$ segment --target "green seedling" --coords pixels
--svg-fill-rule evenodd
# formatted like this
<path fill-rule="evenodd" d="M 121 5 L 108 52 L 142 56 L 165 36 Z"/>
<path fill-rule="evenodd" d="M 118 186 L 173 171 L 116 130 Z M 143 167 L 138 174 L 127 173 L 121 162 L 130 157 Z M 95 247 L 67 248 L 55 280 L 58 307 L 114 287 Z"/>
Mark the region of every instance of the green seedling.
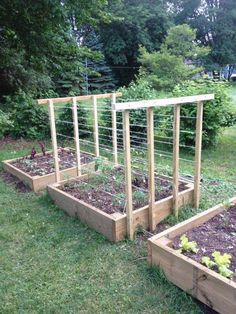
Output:
<path fill-rule="evenodd" d="M 180 247 L 182 252 L 191 252 L 196 253 L 198 252 L 197 243 L 194 241 L 192 241 L 190 242 L 187 236 L 185 235 L 187 234 L 185 234 L 180 237 L 181 242 L 179 246 Z"/>
<path fill-rule="evenodd" d="M 214 267 L 216 264 L 216 263 L 209 258 L 210 257 L 205 256 L 201 258 L 203 259 L 201 260 L 202 264 L 206 266 L 206 267 L 210 269 Z"/>

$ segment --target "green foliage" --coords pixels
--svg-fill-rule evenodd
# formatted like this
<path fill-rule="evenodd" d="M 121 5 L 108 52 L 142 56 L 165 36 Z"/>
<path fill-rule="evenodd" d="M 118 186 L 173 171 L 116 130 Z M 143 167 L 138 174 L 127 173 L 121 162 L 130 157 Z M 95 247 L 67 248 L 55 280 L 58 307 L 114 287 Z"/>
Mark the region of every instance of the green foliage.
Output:
<path fill-rule="evenodd" d="M 210 269 L 214 267 L 216 264 L 215 262 L 211 260 L 208 256 L 206 256 L 202 257 L 202 261 L 201 259 L 202 264 L 203 264 Z"/>
<path fill-rule="evenodd" d="M 113 67 L 113 71 L 118 81 L 120 86 L 127 85 L 133 80 L 138 71 L 139 64 L 138 59 L 139 44 L 145 47 L 150 51 L 159 49 L 167 30 L 171 24 L 171 20 L 169 14 L 167 2 L 158 0 L 157 1 L 149 0 L 144 1 L 138 0 L 122 0 L 120 1 L 109 1 L 108 12 L 114 15 L 112 23 L 108 24 L 101 23 L 100 30 L 101 37 L 104 47 L 103 51 L 109 64 Z"/>
<path fill-rule="evenodd" d="M 173 96 L 187 96 L 214 93 L 215 95 L 215 100 L 204 102 L 204 111 L 203 134 L 203 147 L 216 144 L 217 140 L 222 128 L 231 126 L 236 123 L 236 114 L 231 102 L 228 91 L 229 87 L 226 82 L 217 82 L 210 80 L 201 79 L 201 80 L 190 81 L 177 85 L 173 92 Z M 181 116 L 191 117 L 185 119 L 181 118 L 181 129 L 185 130 L 185 133 L 181 133 L 180 142 L 186 145 L 194 145 L 195 141 L 195 124 L 193 119 L 196 117 L 196 105 L 193 106 L 189 105 L 183 105 L 181 108 Z"/>
<path fill-rule="evenodd" d="M 67 106 L 67 108 L 65 104 L 63 109 L 59 109 L 60 113 L 58 117 L 57 130 L 57 132 L 63 135 L 73 137 L 74 135 L 73 118 L 72 114 L 71 103 Z M 88 121 L 88 110 L 87 110 L 82 106 L 78 106 L 77 112 L 78 116 L 79 137 L 81 138 L 90 137 L 92 130 L 92 129 L 88 124 L 87 119 Z M 81 128 L 80 126 L 81 123 Z"/>
<path fill-rule="evenodd" d="M 202 68 L 196 67 L 193 63 L 194 59 L 199 61 L 199 58 L 208 53 L 208 49 L 200 47 L 196 42 L 196 32 L 187 25 L 185 24 L 170 28 L 164 42 L 161 46 L 161 50 L 149 53 L 143 46 L 139 49 L 140 54 L 139 61 L 142 66 L 140 73 L 140 75 L 145 77 L 152 85 L 156 90 L 170 90 L 177 84 L 191 78 L 202 71 Z M 186 62 L 189 58 L 192 64 L 187 64 Z"/>
<path fill-rule="evenodd" d="M 192 78 L 195 74 L 199 73 L 199 70 L 192 66 L 186 65 L 183 61 L 182 57 L 172 55 L 168 52 L 156 52 L 148 53 L 145 48 L 140 48 L 140 56 L 139 60 L 142 65 L 142 68 L 140 73 L 141 77 L 145 77 L 148 82 L 150 82 L 151 86 L 157 90 L 172 90 L 175 86 L 177 84 Z"/>
<path fill-rule="evenodd" d="M 235 42 L 236 34 L 235 30 L 236 14 L 236 4 L 235 0 L 231 0 L 223 1 L 225 0 L 214 1 L 192 0 L 172 0 L 173 5 L 172 10 L 175 21 L 178 24 L 183 23 L 187 23 L 193 28 L 197 29 L 197 39 L 202 45 L 211 47 L 211 52 L 206 61 L 206 67 L 209 69 L 215 69 L 230 64 L 236 64 L 236 47 Z"/>
<path fill-rule="evenodd" d="M 113 91 L 115 89 L 114 78 L 111 70 L 107 64 L 104 56 L 102 52 L 103 48 L 100 37 L 95 31 L 94 29 L 89 28 L 85 28 L 84 32 L 84 36 L 83 45 L 87 47 L 92 51 L 91 56 L 86 58 L 84 63 L 85 67 L 84 80 L 85 80 L 83 88 L 88 93 L 93 93 L 100 92 L 104 93 Z"/>
<path fill-rule="evenodd" d="M 131 82 L 129 86 L 120 88 L 119 91 L 122 92 L 122 97 L 119 97 L 119 101 L 123 102 L 126 101 L 130 101 L 148 99 L 154 99 L 160 97 L 156 91 L 151 87 L 150 83 L 143 79 L 139 79 L 135 82 Z M 130 125 L 131 133 L 134 132 L 144 133 L 144 138 L 146 131 L 146 110 L 135 110 L 130 112 Z M 101 124 L 107 128 L 112 128 L 111 113 L 109 116 L 110 111 L 106 111 L 101 116 Z M 122 146 L 122 140 L 120 136 L 122 128 L 122 114 L 119 112 L 117 112 L 117 120 L 118 140 Z M 111 136 L 111 130 L 101 129 L 101 134 L 107 135 Z M 143 139 L 141 135 L 133 133 L 134 137 L 139 137 L 139 141 Z M 110 110 L 110 103 L 107 104 L 107 109 Z"/>
<path fill-rule="evenodd" d="M 218 267 L 223 266 L 229 267 L 231 262 L 230 259 L 231 261 L 232 256 L 229 254 L 225 253 L 221 255 L 222 254 L 218 251 L 215 251 L 212 255 L 214 258 L 214 260 L 216 264 Z"/>
<path fill-rule="evenodd" d="M 191 252 L 196 253 L 198 252 L 197 243 L 194 241 L 189 241 L 188 236 L 187 238 L 186 234 L 183 234 L 180 238 L 181 241 L 179 247 L 180 247 L 182 252 Z"/>
<path fill-rule="evenodd" d="M 81 0 L 77 1 L 72 0 L 63 2 L 50 0 L 26 1 L 12 0 L 11 2 L 3 0 L 0 6 L 0 78 L 1 82 L 0 95 L 11 95 L 21 89 L 32 94 L 37 97 L 46 93 L 48 89 L 57 88 L 60 93 L 68 94 L 69 91 L 80 87 L 81 75 L 77 74 L 82 71 L 84 58 L 90 53 L 89 49 L 79 46 L 75 30 L 87 24 L 95 26 L 100 21 L 109 21 L 109 16 L 103 9 L 106 4 L 106 0 L 90 1 Z"/>
<path fill-rule="evenodd" d="M 167 52 L 178 57 L 181 57 L 187 60 L 188 59 L 195 60 L 201 58 L 206 55 L 210 52 L 209 48 L 199 46 L 196 40 L 196 29 L 193 29 L 186 24 L 174 26 L 169 29 L 165 40 L 161 48 L 162 52 Z"/>
<path fill-rule="evenodd" d="M 210 261 L 212 260 L 208 257 L 203 257 L 201 262 L 209 268 L 213 268 L 211 267 L 217 266 L 219 273 L 223 276 L 227 278 L 232 278 L 234 274 L 234 272 L 229 269 L 231 262 L 232 255 L 226 253 L 222 254 L 218 251 L 216 251 L 212 253 L 212 255 L 214 259 L 214 261 Z"/>
<path fill-rule="evenodd" d="M 0 139 L 2 138 L 9 129 L 11 127 L 13 127 L 13 124 L 11 120 L 10 119 L 10 115 L 6 113 L 1 110 L 0 111 Z"/>
<path fill-rule="evenodd" d="M 49 128 L 49 120 L 47 112 L 45 108 L 40 106 L 36 104 L 32 97 L 21 91 L 13 97 L 7 96 L 5 99 L 5 103 L 7 106 L 10 118 L 13 123 L 8 129 L 7 133 L 13 137 L 16 138 L 22 137 L 30 139 L 43 139 L 48 138 L 50 133 Z"/>

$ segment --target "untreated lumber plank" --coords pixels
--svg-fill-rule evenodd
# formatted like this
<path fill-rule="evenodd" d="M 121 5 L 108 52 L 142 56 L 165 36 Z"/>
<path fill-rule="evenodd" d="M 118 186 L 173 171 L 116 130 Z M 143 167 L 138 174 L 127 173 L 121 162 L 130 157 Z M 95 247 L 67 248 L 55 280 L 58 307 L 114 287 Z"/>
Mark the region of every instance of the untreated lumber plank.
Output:
<path fill-rule="evenodd" d="M 71 102 L 73 97 L 59 97 L 57 98 L 52 98 L 53 103 L 56 104 L 66 102 Z M 75 96 L 75 97 L 77 101 L 84 100 L 91 100 L 93 95 L 85 95 L 83 96 Z M 97 100 L 98 99 L 107 98 L 111 98 L 113 93 L 108 93 L 104 94 L 100 94 L 96 95 Z M 46 105 L 48 103 L 48 99 L 38 99 L 37 102 L 40 105 Z M 122 96 L 122 93 L 118 92 L 116 94 L 117 98 L 118 97 Z"/>
<path fill-rule="evenodd" d="M 96 157 L 99 157 L 100 153 L 99 152 L 99 138 L 98 123 L 98 119 L 97 104 L 97 100 L 96 96 L 92 96 L 93 110 L 93 131 L 94 137 L 95 153 Z"/>
<path fill-rule="evenodd" d="M 119 103 L 115 103 L 113 107 L 114 110 L 119 111 L 134 109 L 148 108 L 151 107 L 159 107 L 172 105 L 185 104 L 190 104 L 202 101 L 213 100 L 214 98 L 214 94 L 206 94 L 204 95 L 189 96 L 181 97 L 164 99 L 146 100 L 142 101 L 130 102 Z"/>
<path fill-rule="evenodd" d="M 201 162 L 202 142 L 202 137 L 203 117 L 203 103 L 198 101 L 197 108 L 196 131 L 195 150 L 195 165 L 194 186 L 194 206 L 195 208 L 199 208 L 200 201 L 201 187 Z"/>
<path fill-rule="evenodd" d="M 113 150 L 113 161 L 115 166 L 119 165 L 118 164 L 118 160 L 117 137 L 117 118 L 116 111 L 112 109 L 112 132 Z M 116 95 L 114 92 L 112 95 L 112 108 L 116 102 Z"/>
<path fill-rule="evenodd" d="M 80 176 L 81 174 L 81 162 L 80 145 L 79 137 L 78 120 L 77 103 L 76 99 L 77 98 L 73 97 L 73 104 L 72 108 L 73 116 L 74 136 L 76 151 L 76 158 L 77 172 L 77 176 Z"/>
<path fill-rule="evenodd" d="M 53 101 L 54 100 L 50 99 L 48 101 L 49 116 L 50 124 L 51 136 L 53 152 L 54 161 L 55 171 L 55 176 L 56 182 L 59 182 L 60 180 L 59 164 L 58 151 L 57 139 L 56 132 L 55 114 L 54 109 Z"/>
<path fill-rule="evenodd" d="M 148 171 L 149 173 L 148 178 L 148 182 L 149 204 L 149 227 L 152 232 L 156 227 L 155 220 L 155 218 L 153 217 L 154 213 L 155 193 L 155 162 L 154 141 L 154 109 L 155 108 L 151 107 L 147 109 L 147 134 L 148 156 Z"/>
<path fill-rule="evenodd" d="M 129 115 L 129 111 L 127 110 L 123 112 L 123 121 L 124 145 L 125 167 L 125 176 L 126 198 L 126 204 L 127 226 L 127 234 L 130 240 L 133 240 L 134 235 L 133 222 L 133 214 L 132 193 L 132 181 L 131 162 L 130 141 L 130 128 Z"/>
<path fill-rule="evenodd" d="M 173 136 L 173 207 L 175 216 L 178 217 L 179 207 L 179 202 L 178 198 L 179 190 L 179 150 L 180 130 L 180 105 L 175 105 L 174 112 Z"/>

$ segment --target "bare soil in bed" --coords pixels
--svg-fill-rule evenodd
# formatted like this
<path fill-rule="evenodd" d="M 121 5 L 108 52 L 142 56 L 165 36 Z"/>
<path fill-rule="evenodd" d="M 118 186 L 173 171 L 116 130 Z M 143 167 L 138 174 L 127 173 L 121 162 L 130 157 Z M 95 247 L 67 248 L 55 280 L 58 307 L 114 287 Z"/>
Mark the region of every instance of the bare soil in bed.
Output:
<path fill-rule="evenodd" d="M 185 233 L 190 241 L 196 241 L 198 246 L 199 251 L 196 254 L 192 253 L 183 253 L 187 256 L 200 263 L 203 256 L 209 256 L 212 260 L 212 254 L 214 251 L 218 251 L 222 254 L 227 253 L 232 256 L 230 268 L 234 273 L 236 269 L 236 206 L 232 206 L 227 210 L 217 215 L 208 221 L 198 227 L 194 228 L 190 230 Z M 173 245 L 175 249 L 179 249 L 180 237 L 176 237 L 173 241 Z M 236 275 L 234 275 L 233 280 L 236 281 Z M 216 271 L 218 269 L 213 269 Z"/>
<path fill-rule="evenodd" d="M 41 176 L 55 172 L 53 154 L 47 152 L 45 156 L 41 155 L 36 155 L 32 160 L 31 156 L 27 156 L 22 158 L 20 158 L 13 162 L 11 164 L 17 168 L 31 176 L 35 176 L 37 175 Z M 58 149 L 59 162 L 60 170 L 71 168 L 76 166 L 76 158 L 75 151 L 71 149 L 72 150 L 64 149 Z M 93 156 L 87 153 L 81 152 L 81 164 L 85 164 L 93 160 Z"/>
<path fill-rule="evenodd" d="M 76 198 L 85 202 L 109 214 L 117 212 L 124 213 L 126 205 L 125 200 L 125 176 L 122 168 L 116 168 L 111 171 L 94 175 L 90 178 L 78 181 L 72 181 L 60 187 L 60 189 Z M 134 210 L 142 207 L 148 204 L 148 179 L 145 174 L 133 172 L 132 176 L 133 194 L 133 206 Z M 157 178 L 155 179 L 156 193 L 156 200 L 160 200 L 172 195 L 172 183 L 166 180 Z M 186 185 L 181 183 L 179 186 L 179 191 L 182 191 L 186 189 Z"/>

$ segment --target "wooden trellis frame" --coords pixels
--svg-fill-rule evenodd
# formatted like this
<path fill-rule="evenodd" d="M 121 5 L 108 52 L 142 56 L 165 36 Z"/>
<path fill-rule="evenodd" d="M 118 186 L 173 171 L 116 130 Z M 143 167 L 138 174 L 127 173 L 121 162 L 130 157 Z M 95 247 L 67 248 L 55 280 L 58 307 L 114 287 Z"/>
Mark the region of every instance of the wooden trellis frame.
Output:
<path fill-rule="evenodd" d="M 179 149 L 180 127 L 180 118 L 181 104 L 187 104 L 192 105 L 197 103 L 196 132 L 195 163 L 194 188 L 194 206 L 198 209 L 200 200 L 200 187 L 201 165 L 202 135 L 203 113 L 203 102 L 209 100 L 214 100 L 214 94 L 208 94 L 204 95 L 190 96 L 165 99 L 161 99 L 121 103 L 113 103 L 113 110 L 118 111 L 123 111 L 124 150 L 125 156 L 126 197 L 127 201 L 126 211 L 127 217 L 127 233 L 130 239 L 133 239 L 134 232 L 133 227 L 133 217 L 132 194 L 132 173 L 131 164 L 130 141 L 129 116 L 129 111 L 136 109 L 147 109 L 147 124 L 148 150 L 149 190 L 149 227 L 152 232 L 155 228 L 153 213 L 153 205 L 155 201 L 154 166 L 154 130 L 153 113 L 154 107 L 174 106 L 174 119 L 173 130 L 174 134 L 173 151 L 173 207 L 175 215 L 178 216 L 179 206 L 179 193 L 178 189 L 179 179 Z"/>
<path fill-rule="evenodd" d="M 99 150 L 99 133 L 98 118 L 97 99 L 111 99 L 111 108 L 115 105 L 116 101 L 116 97 L 122 96 L 122 93 L 118 92 L 119 93 L 114 93 L 91 95 L 82 96 L 66 97 L 45 99 L 41 99 L 37 100 L 39 105 L 48 105 L 49 115 L 51 134 L 52 146 L 54 159 L 55 171 L 55 176 L 56 182 L 60 182 L 60 171 L 58 155 L 58 150 L 56 128 L 55 114 L 55 110 L 54 105 L 61 103 L 70 102 L 72 103 L 72 111 L 74 134 L 74 138 L 76 150 L 76 157 L 77 175 L 80 176 L 81 174 L 80 149 L 79 128 L 78 123 L 77 106 L 77 102 L 85 100 L 92 100 L 93 116 L 93 131 L 95 150 L 95 156 L 97 157 L 100 155 Z M 112 131 L 113 153 L 114 163 L 118 164 L 117 141 L 116 111 L 112 110 L 112 119 L 113 133 Z"/>

